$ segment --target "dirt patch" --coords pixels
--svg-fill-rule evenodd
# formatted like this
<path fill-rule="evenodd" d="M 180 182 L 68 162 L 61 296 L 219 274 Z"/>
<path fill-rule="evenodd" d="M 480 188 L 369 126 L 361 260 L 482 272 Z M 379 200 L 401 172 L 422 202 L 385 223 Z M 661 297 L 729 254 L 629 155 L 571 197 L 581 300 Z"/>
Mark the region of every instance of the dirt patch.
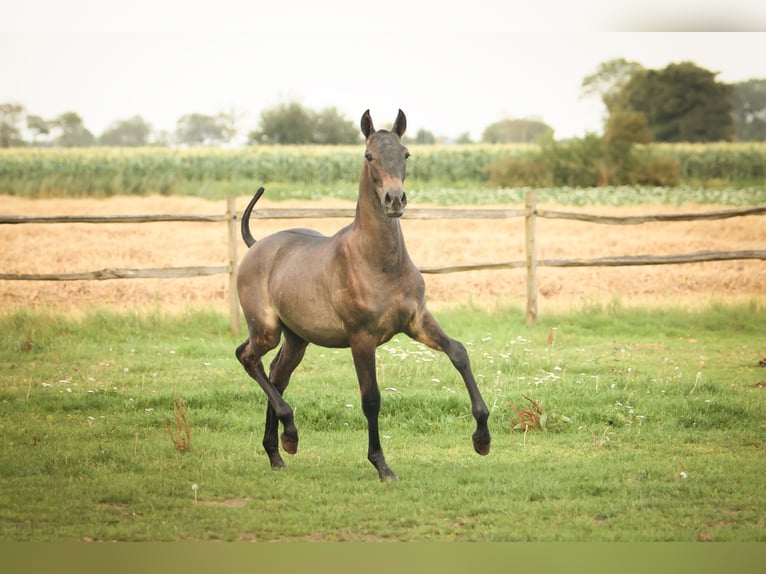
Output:
<path fill-rule="evenodd" d="M 32 224 L 0 226 L 0 265 L 4 273 L 65 273 L 114 268 L 132 268 L 225 265 L 227 257 L 227 232 L 225 223 L 150 223 L 142 224 Z M 731 261 L 659 266 L 595 268 L 538 268 L 539 308 L 584 306 L 618 299 L 624 304 L 697 304 L 713 300 L 761 298 L 766 294 L 766 261 Z M 653 223 L 630 226 L 599 225 L 565 220 L 537 219 L 537 245 L 539 258 L 589 258 L 624 255 L 658 255 L 702 251 L 763 249 L 766 244 L 766 220 L 754 216 L 717 221 Z M 141 308 L 157 306 L 171 310 L 212 305 L 227 309 L 228 280 L 226 275 L 185 279 L 144 279 L 62 282 L 0 281 L 0 306 L 51 308 L 76 312 L 98 305 Z M 507 220 L 402 220 L 405 236 L 413 260 L 422 267 L 524 260 L 524 221 L 519 218 Z M 38 215 L 193 214 L 224 214 L 226 202 L 184 197 L 119 197 L 103 199 L 28 200 L 0 195 L 0 213 Z M 525 303 L 525 270 L 502 270 L 426 275 L 428 302 L 434 307 L 470 302 L 482 305 L 499 301 Z M 254 221 L 252 227 L 257 238 L 290 227 L 310 227 L 330 235 L 349 221 L 333 219 Z M 587 207 L 582 212 L 618 215 L 710 211 L 716 206 L 688 206 L 681 207 L 653 206 L 622 208 Z M 353 203 L 332 200 L 308 203 L 296 201 L 273 203 L 264 198 L 260 207 L 353 207 Z M 250 198 L 240 197 L 236 203 L 241 210 Z M 575 210 L 541 204 L 540 208 Z M 243 257 L 245 247 L 241 242 L 237 251 Z"/>
<path fill-rule="evenodd" d="M 198 504 L 205 506 L 214 507 L 237 508 L 242 508 L 246 506 L 249 500 L 242 498 L 233 498 L 229 499 L 214 501 L 199 501 Z"/>

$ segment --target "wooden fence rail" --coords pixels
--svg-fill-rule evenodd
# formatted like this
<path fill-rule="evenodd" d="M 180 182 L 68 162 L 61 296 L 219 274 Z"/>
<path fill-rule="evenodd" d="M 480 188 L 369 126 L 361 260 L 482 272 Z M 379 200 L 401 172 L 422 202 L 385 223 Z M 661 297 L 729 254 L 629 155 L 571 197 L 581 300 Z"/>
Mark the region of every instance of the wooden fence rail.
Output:
<path fill-rule="evenodd" d="M 685 214 L 661 214 L 630 216 L 610 216 L 587 214 L 583 213 L 536 209 L 534 215 L 538 217 L 553 219 L 567 219 L 593 223 L 625 225 L 640 224 L 650 222 L 669 222 L 723 219 L 766 214 L 766 206 Z M 0 224 L 89 223 L 99 224 L 106 223 L 185 222 L 219 222 L 229 220 L 229 215 L 205 215 L 159 214 L 155 215 L 57 216 L 0 215 Z M 528 216 L 528 209 L 472 209 L 440 208 L 418 209 L 408 209 L 401 218 L 406 219 L 422 220 L 437 219 L 505 219 Z M 251 212 L 251 219 L 354 218 L 355 208 L 267 208 Z"/>
<path fill-rule="evenodd" d="M 517 217 L 525 217 L 525 260 L 437 267 L 421 267 L 420 272 L 427 274 L 437 274 L 472 271 L 525 268 L 527 272 L 527 294 L 526 323 L 531 326 L 537 321 L 537 267 L 574 267 L 663 265 L 732 260 L 766 260 L 766 250 L 727 251 L 711 251 L 655 256 L 616 256 L 591 259 L 536 259 L 536 218 L 567 219 L 600 224 L 633 225 L 649 222 L 669 222 L 724 219 L 766 214 L 766 206 L 683 214 L 655 214 L 632 216 L 608 216 L 571 212 L 537 209 L 535 192 L 526 192 L 524 209 L 462 209 L 450 208 L 410 209 L 405 212 L 404 219 L 507 219 Z M 228 197 L 225 215 L 189 215 L 179 214 L 91 216 L 0 216 L 0 224 L 94 223 L 197 222 L 228 222 L 228 264 L 224 266 L 209 266 L 142 269 L 118 269 L 110 268 L 89 272 L 54 274 L 0 274 L 0 280 L 53 281 L 98 280 L 137 278 L 184 278 L 228 273 L 229 279 L 231 329 L 239 335 L 239 309 L 236 291 L 238 224 L 239 218 L 233 197 Z M 252 211 L 252 219 L 353 218 L 355 213 L 353 208 L 290 209 L 273 208 Z"/>
<path fill-rule="evenodd" d="M 0 224 L 36 224 L 59 223 L 89 223 L 93 224 L 112 223 L 136 223 L 159 222 L 219 222 L 227 219 L 227 215 L 195 215 L 173 214 L 159 214 L 157 215 L 115 215 L 93 216 L 62 216 L 58 215 L 50 216 L 26 216 L 22 215 L 10 216 L 0 215 Z"/>
<path fill-rule="evenodd" d="M 750 208 L 744 208 L 688 214 L 662 214 L 631 216 L 609 216 L 549 210 L 537 210 L 536 215 L 540 217 L 555 219 L 567 219 L 602 224 L 630 225 L 651 222 L 672 222 L 726 219 L 745 216 L 760 215 L 766 214 L 766 206 Z"/>
<path fill-rule="evenodd" d="M 152 279 L 175 278 L 184 278 L 215 275 L 229 272 L 229 266 L 210 266 L 208 267 L 185 267 L 132 269 L 120 268 L 107 268 L 94 271 L 86 272 L 51 274 L 0 274 L 0 280 L 49 281 L 109 280 L 114 279 Z"/>
<path fill-rule="evenodd" d="M 713 251 L 694 252 L 685 254 L 653 256 L 644 255 L 636 256 L 612 256 L 590 259 L 537 259 L 537 266 L 544 267 L 598 267 L 662 265 L 734 260 L 766 260 L 766 251 L 748 250 L 727 252 Z M 527 260 L 518 260 L 505 262 L 470 264 L 440 267 L 419 267 L 421 273 L 430 274 L 443 274 L 457 272 L 485 270 L 518 269 L 527 267 Z"/>

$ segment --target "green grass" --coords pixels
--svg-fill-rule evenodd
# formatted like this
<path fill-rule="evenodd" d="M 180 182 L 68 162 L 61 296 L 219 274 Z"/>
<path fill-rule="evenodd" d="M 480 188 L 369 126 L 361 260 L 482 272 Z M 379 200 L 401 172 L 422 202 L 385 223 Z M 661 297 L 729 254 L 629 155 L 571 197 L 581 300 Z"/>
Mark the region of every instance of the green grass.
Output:
<path fill-rule="evenodd" d="M 40 312 L 3 312 L 0 326 L 0 541 L 126 540 L 296 540 L 657 541 L 765 541 L 766 401 L 763 336 L 763 306 L 755 302 L 739 306 L 714 304 L 700 311 L 594 306 L 543 318 L 535 329 L 524 328 L 522 311 L 508 306 L 489 312 L 466 307 L 437 313 L 444 328 L 467 345 L 484 396 L 492 411 L 493 450 L 486 459 L 473 453 L 470 438 L 474 425 L 466 392 L 448 360 L 400 335 L 379 350 L 378 370 L 383 397 L 381 432 L 389 463 L 402 481 L 382 484 L 366 458 L 366 427 L 349 352 L 311 347 L 285 395 L 294 408 L 302 442 L 284 471 L 271 471 L 261 445 L 265 397 L 237 363 L 225 315 L 214 312 L 191 312 L 186 315 L 93 311 L 78 319 Z M 191 421 L 191 452 L 177 453 L 166 430 L 165 419 L 173 421 L 175 399 L 183 398 Z M 547 412 L 546 432 L 514 431 L 512 404 L 523 408 L 526 394 Z"/>

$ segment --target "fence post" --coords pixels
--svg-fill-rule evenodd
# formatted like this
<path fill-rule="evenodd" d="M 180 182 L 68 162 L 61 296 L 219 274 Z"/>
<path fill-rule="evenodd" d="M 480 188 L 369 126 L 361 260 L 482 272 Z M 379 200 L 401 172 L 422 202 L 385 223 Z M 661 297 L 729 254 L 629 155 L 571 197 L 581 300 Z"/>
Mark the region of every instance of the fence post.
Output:
<path fill-rule="evenodd" d="M 526 317 L 526 326 L 531 327 L 536 326 L 538 313 L 537 302 L 537 291 L 536 272 L 537 266 L 535 234 L 536 214 L 536 196 L 534 191 L 525 191 L 525 206 L 526 210 L 525 221 L 525 244 L 527 277 L 526 282 L 527 294 Z"/>
<path fill-rule="evenodd" d="M 238 269 L 237 248 L 237 225 L 236 198 L 233 196 L 228 196 L 226 200 L 226 215 L 228 231 L 229 284 L 229 300 L 230 322 L 232 331 L 235 336 L 240 336 L 240 316 L 236 282 Z"/>

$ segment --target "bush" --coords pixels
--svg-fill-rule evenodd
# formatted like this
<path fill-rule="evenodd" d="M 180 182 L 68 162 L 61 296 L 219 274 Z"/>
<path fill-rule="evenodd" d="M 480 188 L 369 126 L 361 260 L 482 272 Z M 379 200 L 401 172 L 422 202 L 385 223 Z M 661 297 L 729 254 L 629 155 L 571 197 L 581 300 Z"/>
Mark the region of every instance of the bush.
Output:
<path fill-rule="evenodd" d="M 681 182 L 681 166 L 679 160 L 673 157 L 665 155 L 657 156 L 650 155 L 639 161 L 634 176 L 634 183 L 642 185 L 651 185 L 659 187 L 673 187 L 678 186 Z"/>
<path fill-rule="evenodd" d="M 576 187 L 599 187 L 607 185 L 647 185 L 661 187 L 676 187 L 682 182 L 682 168 L 680 160 L 670 155 L 654 155 L 645 148 L 637 151 L 633 145 L 609 145 L 600 137 L 590 134 L 584 138 L 543 144 L 540 153 L 533 156 L 514 156 L 501 159 L 489 167 L 490 181 L 493 185 L 505 187 L 548 187 L 553 186 Z"/>
<path fill-rule="evenodd" d="M 503 158 L 489 166 L 490 182 L 494 185 L 509 187 L 529 186 L 534 187 L 564 186 L 571 187 L 592 187 L 606 185 L 609 181 L 604 146 L 601 138 L 592 134 L 582 139 L 575 139 L 562 142 L 549 141 L 542 145 L 540 153 L 532 156 L 515 156 Z"/>
<path fill-rule="evenodd" d="M 506 157 L 488 167 L 490 185 L 498 187 L 549 187 L 553 185 L 552 173 L 549 164 L 541 154 L 533 157 Z"/>
<path fill-rule="evenodd" d="M 602 138 L 594 134 L 589 134 L 584 138 L 579 138 L 561 142 L 553 142 L 543 147 L 543 154 L 548 160 L 551 166 L 554 185 L 573 187 L 596 187 L 608 184 L 608 170 L 606 165 L 605 148 Z"/>

